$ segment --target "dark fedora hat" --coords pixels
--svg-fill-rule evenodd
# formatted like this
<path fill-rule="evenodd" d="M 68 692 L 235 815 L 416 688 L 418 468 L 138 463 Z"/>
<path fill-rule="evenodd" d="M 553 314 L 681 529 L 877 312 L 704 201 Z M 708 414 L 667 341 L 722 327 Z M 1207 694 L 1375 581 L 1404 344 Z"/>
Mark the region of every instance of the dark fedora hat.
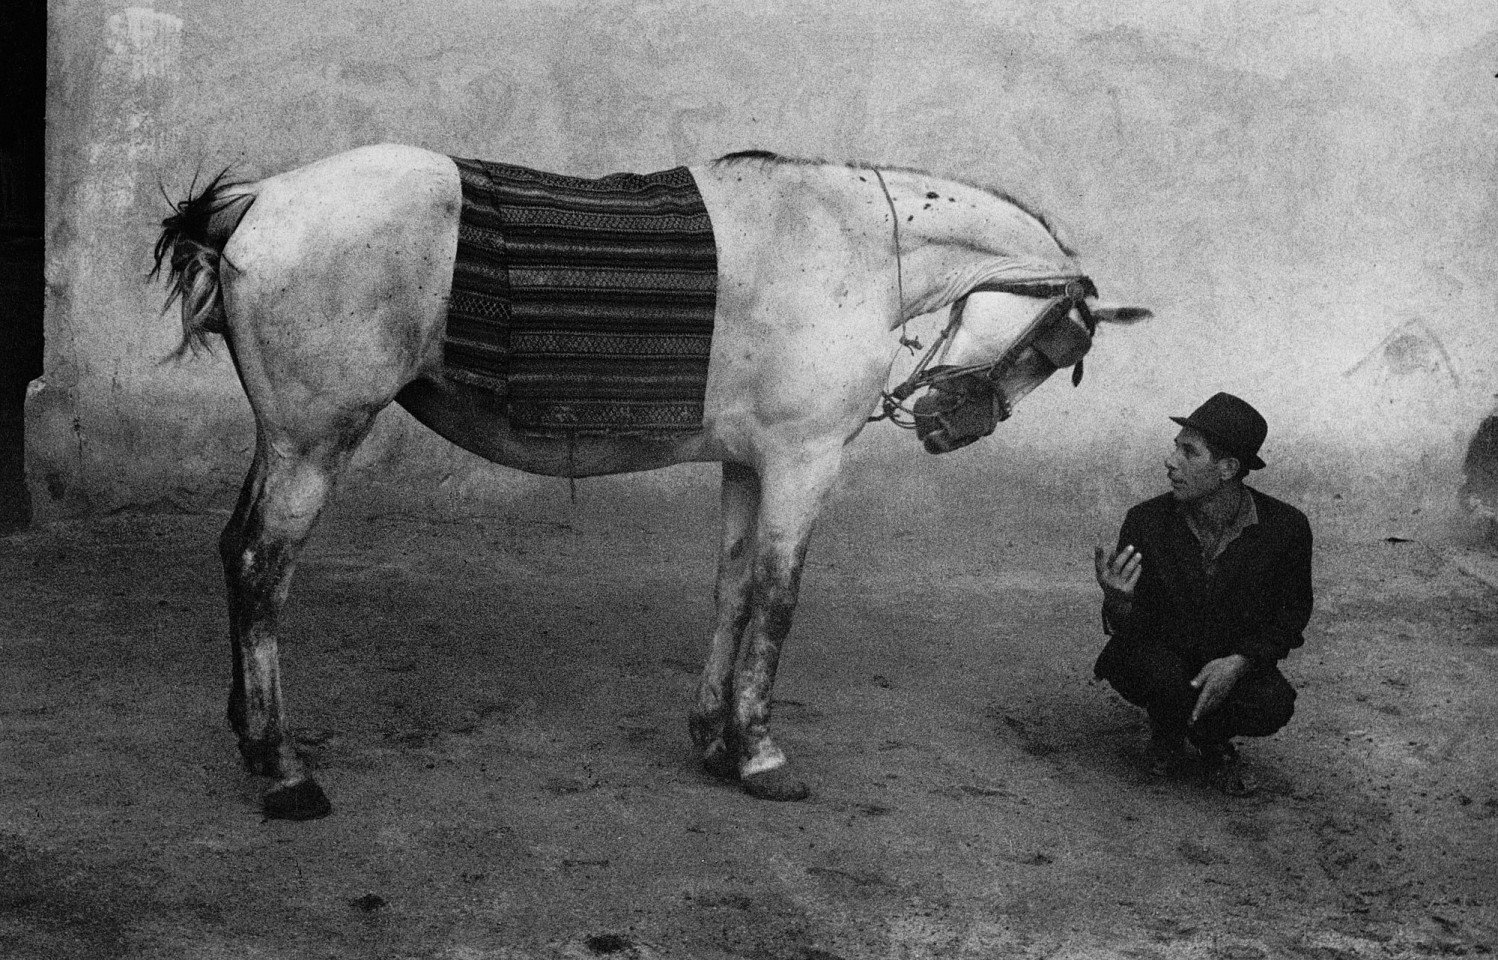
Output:
<path fill-rule="evenodd" d="M 1258 452 L 1267 434 L 1267 422 L 1250 404 L 1231 394 L 1219 392 L 1211 397 L 1187 417 L 1170 417 L 1175 423 L 1197 430 L 1224 453 L 1238 458 L 1246 468 L 1253 470 L 1262 469 L 1266 464 L 1258 457 Z"/>

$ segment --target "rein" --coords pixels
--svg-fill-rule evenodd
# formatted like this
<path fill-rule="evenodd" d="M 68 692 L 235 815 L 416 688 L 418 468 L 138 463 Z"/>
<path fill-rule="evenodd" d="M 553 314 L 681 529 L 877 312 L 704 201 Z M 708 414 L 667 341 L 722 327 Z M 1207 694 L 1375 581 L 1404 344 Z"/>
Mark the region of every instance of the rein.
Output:
<path fill-rule="evenodd" d="M 880 170 L 876 167 L 872 169 L 878 181 L 891 213 L 893 227 L 898 299 L 897 312 L 901 322 L 901 345 L 911 348 L 912 352 L 920 348 L 919 340 L 907 338 L 905 331 L 906 321 L 904 314 L 903 274 L 898 214 L 887 186 Z"/>

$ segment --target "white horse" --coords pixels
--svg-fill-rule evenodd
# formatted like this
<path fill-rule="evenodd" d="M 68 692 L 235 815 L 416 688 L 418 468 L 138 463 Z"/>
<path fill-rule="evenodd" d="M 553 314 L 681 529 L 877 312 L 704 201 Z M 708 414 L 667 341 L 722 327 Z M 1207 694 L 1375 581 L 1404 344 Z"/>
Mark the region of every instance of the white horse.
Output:
<path fill-rule="evenodd" d="M 1097 322 L 1130 322 L 1150 315 L 1140 308 L 1098 306 L 1092 284 L 1043 218 L 1003 193 L 913 170 L 782 158 L 757 151 L 689 167 L 712 222 L 718 261 L 716 304 L 701 428 L 670 436 L 606 435 L 544 436 L 511 428 L 500 401 L 452 378 L 444 367 L 444 338 L 462 202 L 458 171 L 452 158 L 409 146 L 381 145 L 349 151 L 255 183 L 231 184 L 221 177 L 174 206 L 155 250 L 158 270 L 169 256 L 172 297 L 181 296 L 186 347 L 214 333 L 225 338 L 257 423 L 257 448 L 237 506 L 220 540 L 230 615 L 233 673 L 228 715 L 248 769 L 274 779 L 264 799 L 267 816 L 300 819 L 326 815 L 331 806 L 295 749 L 281 694 L 277 647 L 279 620 L 296 559 L 339 476 L 376 417 L 393 399 L 448 440 L 497 463 L 538 474 L 575 477 L 646 470 L 688 461 L 722 462 L 721 527 L 715 622 L 688 725 L 703 763 L 760 798 L 799 799 L 808 791 L 771 735 L 771 695 L 781 648 L 791 625 L 808 537 L 843 462 L 843 451 L 882 406 L 898 422 L 912 412 L 929 450 L 948 450 L 990 432 L 1013 404 L 1058 368 L 1079 362 Z M 886 391 L 905 320 L 952 306 L 933 366 L 928 352 L 911 381 Z M 922 387 L 930 389 L 910 412 L 903 401 Z"/>

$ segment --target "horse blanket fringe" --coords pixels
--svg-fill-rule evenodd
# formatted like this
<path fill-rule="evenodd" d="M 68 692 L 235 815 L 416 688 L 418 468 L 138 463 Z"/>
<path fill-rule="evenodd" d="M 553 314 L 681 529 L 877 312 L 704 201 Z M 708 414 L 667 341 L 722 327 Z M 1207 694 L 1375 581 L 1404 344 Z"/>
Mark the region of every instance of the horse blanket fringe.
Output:
<path fill-rule="evenodd" d="M 462 210 L 444 350 L 447 377 L 501 394 L 512 428 L 551 435 L 676 433 L 700 429 L 716 303 L 717 257 L 712 225 L 695 180 L 685 166 L 649 175 L 616 174 L 597 179 L 568 177 L 501 163 L 454 158 L 462 178 Z"/>

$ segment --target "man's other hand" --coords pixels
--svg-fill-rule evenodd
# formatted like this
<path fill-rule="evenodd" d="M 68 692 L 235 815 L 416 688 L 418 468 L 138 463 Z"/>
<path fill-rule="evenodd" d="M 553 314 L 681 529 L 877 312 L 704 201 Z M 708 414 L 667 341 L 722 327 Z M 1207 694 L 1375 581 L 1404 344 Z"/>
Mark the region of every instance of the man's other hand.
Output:
<path fill-rule="evenodd" d="M 1201 717 L 1217 709 L 1224 702 L 1236 683 L 1250 666 L 1248 658 L 1240 654 L 1233 654 L 1208 662 L 1191 682 L 1191 686 L 1200 691 L 1190 721 L 1193 725 Z"/>
<path fill-rule="evenodd" d="M 1095 547 L 1095 565 L 1097 581 L 1104 591 L 1105 600 L 1115 603 L 1127 603 L 1131 601 L 1140 576 L 1142 556 L 1131 544 L 1113 552 L 1101 544 Z"/>

